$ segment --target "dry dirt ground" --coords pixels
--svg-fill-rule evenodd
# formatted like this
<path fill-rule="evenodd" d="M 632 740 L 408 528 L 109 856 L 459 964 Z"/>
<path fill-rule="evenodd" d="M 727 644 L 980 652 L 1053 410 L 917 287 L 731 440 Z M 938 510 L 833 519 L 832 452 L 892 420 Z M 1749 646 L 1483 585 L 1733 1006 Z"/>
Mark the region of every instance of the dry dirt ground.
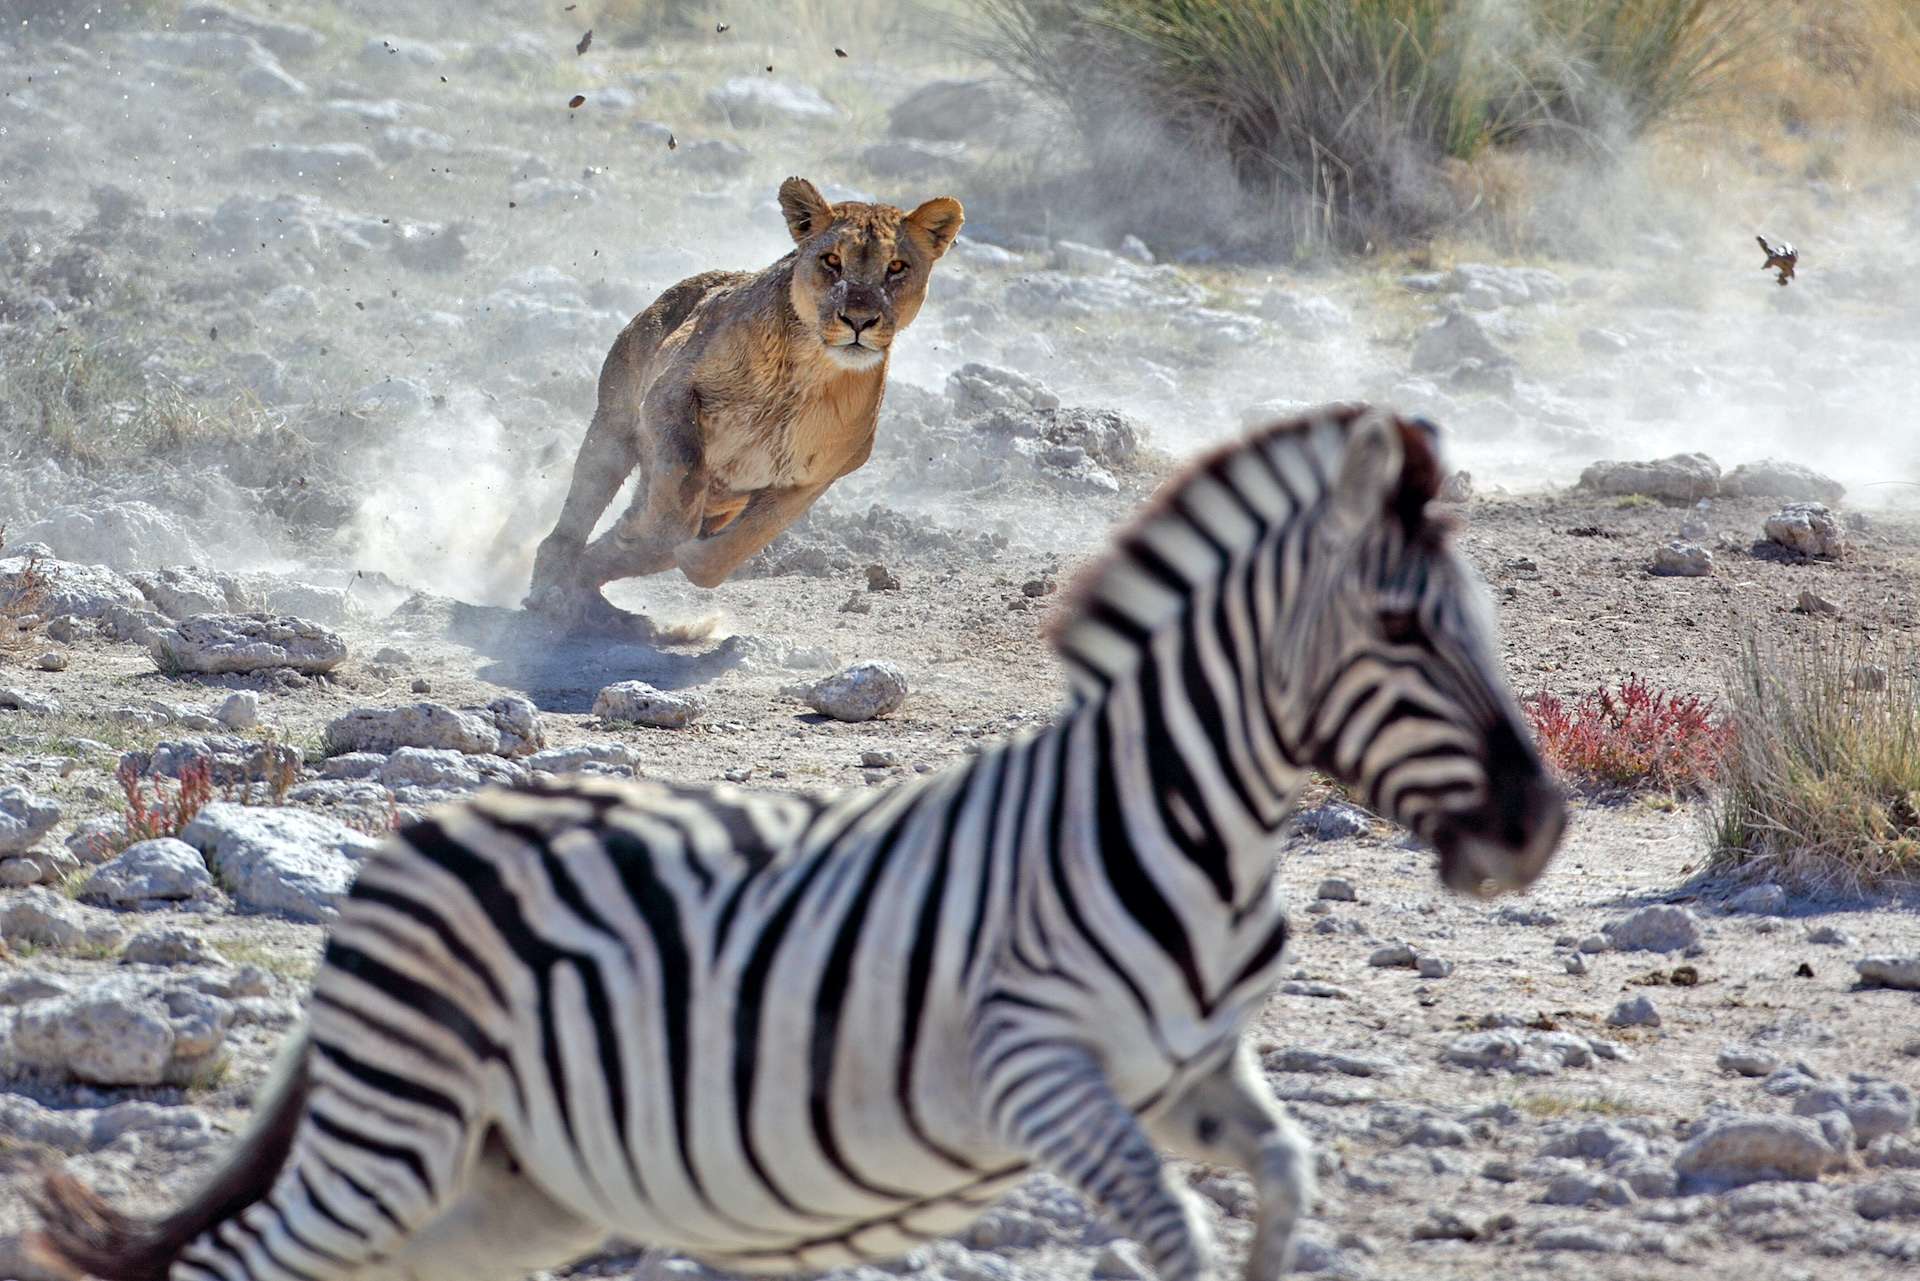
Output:
<path fill-rule="evenodd" d="M 1574 694 L 1631 673 L 1711 698 L 1749 628 L 1790 648 L 1913 634 L 1920 519 L 1858 482 L 1894 478 L 1914 383 L 1917 188 L 1896 169 L 1858 192 L 1782 174 L 1766 208 L 1825 228 L 1791 290 L 1774 289 L 1717 218 L 1620 213 L 1621 253 L 1554 263 L 1397 262 L 1301 271 L 1162 260 L 1030 230 L 971 194 L 978 151 L 902 141 L 888 113 L 928 78 L 978 69 L 886 63 L 826 26 L 798 52 L 738 23 L 728 39 L 575 52 L 573 21 L 344 1 L 293 8 L 194 6 L 199 26 L 0 46 L 0 379 L 0 544 L 45 543 L 60 560 L 138 574 L 169 566 L 273 575 L 239 587 L 337 632 L 349 657 L 324 678 L 163 672 L 124 621 L 6 639 L 0 688 L 53 711 L 0 710 L 0 779 L 63 811 L 43 840 L 49 883 L 0 891 L 0 1278 L 40 1279 L 17 1249 L 28 1183 L 62 1160 L 133 1206 L 159 1207 L 215 1162 L 297 1014 L 323 938 L 320 926 L 245 908 L 226 887 L 185 904 L 110 909 L 84 897 L 94 852 L 64 853 L 77 827 L 121 813 L 120 754 L 181 740 L 234 689 L 260 694 L 259 723 L 241 736 L 302 750 L 295 806 L 366 831 L 430 796 L 331 778 L 325 727 L 352 708 L 531 700 L 550 750 L 585 746 L 645 777 L 772 787 L 881 787 L 1052 715 L 1062 690 L 1042 632 L 1061 588 L 1176 457 L 1229 431 L 1239 408 L 1365 396 L 1433 413 L 1478 484 L 1458 535 L 1494 594 L 1515 689 Z M 1297 908 L 1296 971 L 1255 1033 L 1270 1077 L 1317 1141 L 1322 1183 L 1298 1267 L 1327 1276 L 1889 1277 L 1920 1268 L 1920 997 L 1856 984 L 1856 959 L 1920 953 L 1915 898 L 1774 896 L 1703 876 L 1704 823 L 1697 803 L 1582 801 L 1562 854 L 1527 899 L 1481 906 L 1443 896 L 1425 854 L 1321 794 L 1277 857 Z M 598 360 L 625 317 L 690 270 L 766 262 L 784 250 L 770 193 L 791 171 L 912 200 L 953 188 L 975 215 L 902 347 L 875 461 L 745 576 L 709 594 L 666 579 L 616 588 L 618 602 L 678 620 L 718 615 L 711 642 L 664 649 L 556 637 L 512 608 L 587 418 Z M 1716 498 L 1705 517 L 1712 578 L 1652 578 L 1645 567 L 1690 509 L 1568 489 L 1586 462 L 1702 448 L 1729 466 L 1777 454 L 1840 473 L 1872 518 L 1839 561 L 1783 557 L 1760 541 L 1775 499 Z M 1127 1281 L 1139 1256 L 1044 1178 L 958 1241 L 919 1251 L 890 1270 L 918 1281 Z M 97 1083 L 17 1061 L 17 1034 L 94 998 L 192 1061 L 169 1085 Z M 896 662 L 911 687 L 900 711 L 859 725 L 814 716 L 788 687 L 867 658 Z M 684 730 L 605 723 L 590 715 L 598 690 L 627 679 L 700 696 L 704 714 Z M 1741 1116 L 1772 1118 L 1774 1176 L 1696 1169 L 1697 1139 Z M 947 380 L 971 360 L 1020 372 L 1011 418 L 994 419 Z M 1124 410 L 1143 439 L 1059 435 L 1036 388 L 1093 411 Z M 1248 1188 L 1236 1176 L 1191 1170 L 1232 1254 L 1247 1232 Z M 716 110 L 708 91 L 761 69 L 816 93 Z M 579 1268 L 588 1275 L 700 1281 L 698 1264 L 625 1253 Z M 1629 950 L 1635 933 L 1665 924 L 1670 951 Z M 1794 612 L 1803 590 L 1832 603 L 1838 617 Z M 873 563 L 899 584 L 869 591 Z"/>

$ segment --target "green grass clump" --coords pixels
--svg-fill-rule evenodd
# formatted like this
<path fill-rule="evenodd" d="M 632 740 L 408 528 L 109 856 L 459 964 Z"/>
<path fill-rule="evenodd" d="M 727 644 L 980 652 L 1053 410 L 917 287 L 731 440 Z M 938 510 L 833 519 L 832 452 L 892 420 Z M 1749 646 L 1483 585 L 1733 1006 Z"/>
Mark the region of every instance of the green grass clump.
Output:
<path fill-rule="evenodd" d="M 1680 114 L 1720 91 L 1766 11 L 1758 0 L 1522 0 L 1499 6 L 1459 0 L 977 0 L 977 48 L 1006 71 L 1067 109 L 1095 153 L 1139 143 L 1114 136 L 1115 122 L 1142 113 L 1169 137 L 1225 159 L 1244 191 L 1271 212 L 1293 244 L 1360 248 L 1428 229 L 1450 213 L 1446 165 L 1470 160 L 1489 147 L 1574 141 L 1605 148 Z"/>
<path fill-rule="evenodd" d="M 1763 869 L 1769 876 L 1812 887 L 1851 889 L 1920 877 L 1920 685 L 1908 654 L 1873 655 L 1862 644 L 1820 639 L 1787 652 L 1749 636 L 1734 663 L 1728 685 L 1733 740 L 1711 815 L 1711 865 L 1717 870 Z"/>

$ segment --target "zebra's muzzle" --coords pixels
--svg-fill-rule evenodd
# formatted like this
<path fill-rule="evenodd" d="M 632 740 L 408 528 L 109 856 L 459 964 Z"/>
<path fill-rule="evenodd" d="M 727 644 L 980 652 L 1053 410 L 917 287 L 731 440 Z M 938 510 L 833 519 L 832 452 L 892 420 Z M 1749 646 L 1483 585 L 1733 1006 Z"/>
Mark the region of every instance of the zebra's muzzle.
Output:
<path fill-rule="evenodd" d="M 1439 855 L 1439 876 L 1449 891 L 1482 899 L 1527 888 L 1541 874 L 1558 846 L 1568 821 L 1564 793 L 1542 771 L 1536 770 L 1519 778 L 1496 779 L 1487 800 L 1475 809 L 1443 818 L 1432 838 Z"/>

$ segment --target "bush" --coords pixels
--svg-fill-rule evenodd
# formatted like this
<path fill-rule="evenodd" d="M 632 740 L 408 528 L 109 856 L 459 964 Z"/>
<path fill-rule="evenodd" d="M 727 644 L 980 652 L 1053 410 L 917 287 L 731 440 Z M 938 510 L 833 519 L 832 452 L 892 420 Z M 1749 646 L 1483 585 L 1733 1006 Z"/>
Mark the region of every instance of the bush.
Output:
<path fill-rule="evenodd" d="M 1722 868 L 1764 866 L 1770 875 L 1808 885 L 1853 888 L 1880 882 L 1920 877 L 1920 684 L 1903 654 L 1880 655 L 1876 663 L 1862 645 L 1838 643 L 1802 647 L 1786 656 L 1750 637 L 1741 648 L 1729 681 L 1733 740 L 1712 817 L 1713 865 Z"/>
<path fill-rule="evenodd" d="M 1571 702 L 1543 692 L 1525 701 L 1525 709 L 1542 752 L 1549 763 L 1575 785 L 1605 792 L 1656 790 L 1681 795 L 1701 794 L 1712 782 L 1729 748 L 1732 730 L 1726 719 L 1715 717 L 1707 703 L 1695 697 L 1662 691 L 1633 674 L 1614 692 L 1604 686 Z"/>
<path fill-rule="evenodd" d="M 1613 144 L 1680 112 L 1719 89 L 1763 10 L 1758 0 L 1526 0 L 1501 8 L 1459 0 L 975 0 L 982 26 L 977 48 L 1006 71 L 1065 108 L 1092 149 L 1093 166 L 1140 152 L 1129 118 L 1141 113 L 1175 143 L 1222 157 L 1283 242 L 1358 248 L 1429 228 L 1451 212 L 1444 169 L 1485 149 L 1529 140 Z"/>

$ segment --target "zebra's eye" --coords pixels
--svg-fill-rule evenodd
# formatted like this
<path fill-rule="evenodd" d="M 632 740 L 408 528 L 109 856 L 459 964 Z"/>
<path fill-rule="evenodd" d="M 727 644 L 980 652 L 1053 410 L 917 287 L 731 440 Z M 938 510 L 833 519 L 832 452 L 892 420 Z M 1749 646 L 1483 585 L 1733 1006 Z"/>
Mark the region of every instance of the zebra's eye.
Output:
<path fill-rule="evenodd" d="M 1383 636 L 1391 643 L 1406 643 L 1417 639 L 1421 633 L 1420 623 L 1417 613 L 1411 610 L 1389 610 L 1381 612 L 1380 623 Z"/>

